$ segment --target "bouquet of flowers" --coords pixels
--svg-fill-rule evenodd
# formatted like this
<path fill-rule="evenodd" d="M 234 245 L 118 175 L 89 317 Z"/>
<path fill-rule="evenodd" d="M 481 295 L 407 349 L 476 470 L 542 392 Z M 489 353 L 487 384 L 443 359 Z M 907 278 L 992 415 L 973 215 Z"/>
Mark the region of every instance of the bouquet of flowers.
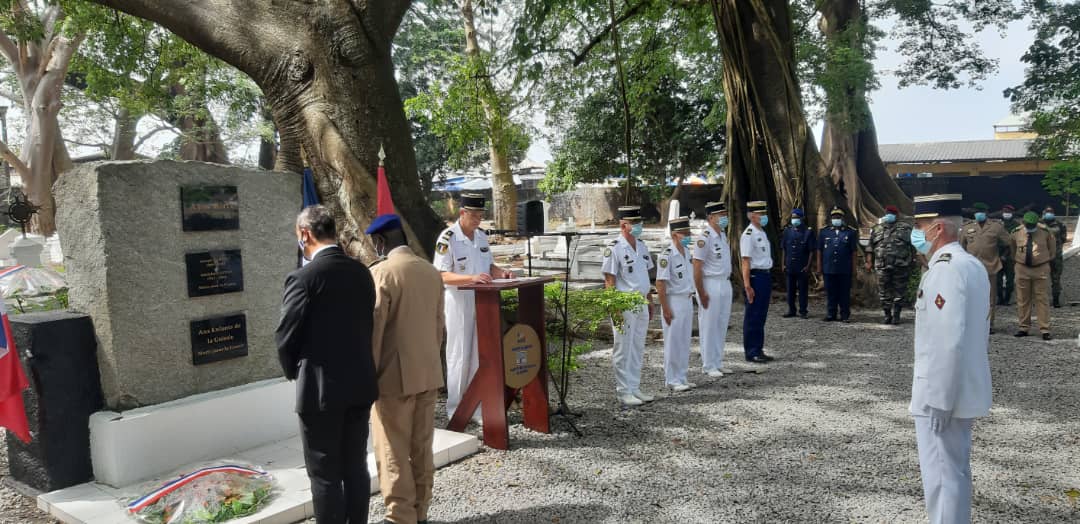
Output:
<path fill-rule="evenodd" d="M 128 503 L 127 508 L 129 514 L 136 519 L 147 524 L 199 524 L 218 523 L 253 514 L 263 508 L 272 495 L 274 484 L 272 476 L 263 470 L 247 466 L 229 464 L 203 468 L 181 476 L 154 489 Z"/>

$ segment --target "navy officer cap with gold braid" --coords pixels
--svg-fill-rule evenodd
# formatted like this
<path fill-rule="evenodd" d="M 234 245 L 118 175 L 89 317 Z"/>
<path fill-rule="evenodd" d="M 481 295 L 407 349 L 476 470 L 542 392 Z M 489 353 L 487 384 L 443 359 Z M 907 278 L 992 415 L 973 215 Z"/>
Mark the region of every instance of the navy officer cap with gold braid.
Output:
<path fill-rule="evenodd" d="M 960 216 L 963 214 L 962 203 L 962 194 L 928 194 L 914 197 L 914 210 L 913 217 L 917 219 L 926 218 L 932 218 L 952 216 Z"/>

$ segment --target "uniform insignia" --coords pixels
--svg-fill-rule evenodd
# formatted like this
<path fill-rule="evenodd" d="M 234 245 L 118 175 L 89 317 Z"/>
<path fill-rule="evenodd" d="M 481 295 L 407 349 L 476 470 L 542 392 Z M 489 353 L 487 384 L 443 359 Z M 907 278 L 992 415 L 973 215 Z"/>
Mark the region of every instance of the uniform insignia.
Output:
<path fill-rule="evenodd" d="M 443 242 L 439 242 L 436 246 L 436 252 L 441 255 L 446 254 L 449 245 Z"/>
<path fill-rule="evenodd" d="M 665 258 L 661 258 L 659 261 L 659 263 L 660 267 L 665 268 L 667 267 L 668 263 L 667 259 Z"/>
<path fill-rule="evenodd" d="M 449 240 L 453 235 L 453 231 L 448 229 L 444 233 L 441 238 Z"/>
<path fill-rule="evenodd" d="M 952 257 L 951 253 L 943 253 L 938 259 L 935 263 L 940 262 L 951 262 Z"/>
<path fill-rule="evenodd" d="M 481 247 L 480 250 L 481 252 L 485 253 L 489 251 L 489 247 L 485 246 L 486 247 Z"/>
<path fill-rule="evenodd" d="M 697 242 L 697 246 L 700 248 L 705 246 L 705 241 L 700 239 Z"/>
<path fill-rule="evenodd" d="M 683 274 L 682 272 L 678 272 L 678 279 L 682 279 L 683 278 Z"/>
<path fill-rule="evenodd" d="M 604 257 L 610 257 L 612 253 L 611 249 L 612 248 L 608 247 L 604 249 L 603 254 Z"/>
<path fill-rule="evenodd" d="M 938 308 L 940 310 L 943 308 L 946 302 L 944 298 L 939 294 L 938 294 L 934 302 L 934 303 Z"/>

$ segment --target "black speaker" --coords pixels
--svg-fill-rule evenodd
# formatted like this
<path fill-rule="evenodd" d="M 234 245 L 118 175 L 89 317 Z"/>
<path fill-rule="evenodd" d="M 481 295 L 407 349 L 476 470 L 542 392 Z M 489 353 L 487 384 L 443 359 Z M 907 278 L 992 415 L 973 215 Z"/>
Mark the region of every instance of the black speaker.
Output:
<path fill-rule="evenodd" d="M 545 232 L 543 205 L 541 201 L 532 200 L 517 203 L 517 212 L 516 216 L 517 222 L 517 234 L 522 236 L 541 235 Z"/>

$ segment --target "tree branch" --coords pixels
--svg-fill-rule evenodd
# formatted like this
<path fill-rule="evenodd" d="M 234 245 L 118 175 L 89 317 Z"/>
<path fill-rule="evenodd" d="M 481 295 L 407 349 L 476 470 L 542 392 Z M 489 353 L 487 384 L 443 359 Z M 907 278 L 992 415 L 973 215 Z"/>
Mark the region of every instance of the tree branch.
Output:
<path fill-rule="evenodd" d="M 16 155 L 10 150 L 6 143 L 0 140 L 0 156 L 10 164 L 25 180 L 33 177 L 29 167 Z"/>
<path fill-rule="evenodd" d="M 585 60 L 592 49 L 604 41 L 608 36 L 613 28 L 634 17 L 644 8 L 652 3 L 652 0 L 641 0 L 630 7 L 621 15 L 617 17 L 598 34 L 594 36 L 590 42 L 579 52 L 575 53 L 576 57 L 573 63 L 574 68 L 581 65 Z"/>
<path fill-rule="evenodd" d="M 4 32 L 0 30 L 0 51 L 16 70 L 19 71 L 20 65 L 20 56 L 19 49 L 15 42 Z"/>
<path fill-rule="evenodd" d="M 171 131 L 176 132 L 174 126 L 168 125 L 162 125 L 153 129 L 136 141 L 132 148 L 136 150 L 140 147 L 149 139 L 156 134 L 163 131 Z"/>

